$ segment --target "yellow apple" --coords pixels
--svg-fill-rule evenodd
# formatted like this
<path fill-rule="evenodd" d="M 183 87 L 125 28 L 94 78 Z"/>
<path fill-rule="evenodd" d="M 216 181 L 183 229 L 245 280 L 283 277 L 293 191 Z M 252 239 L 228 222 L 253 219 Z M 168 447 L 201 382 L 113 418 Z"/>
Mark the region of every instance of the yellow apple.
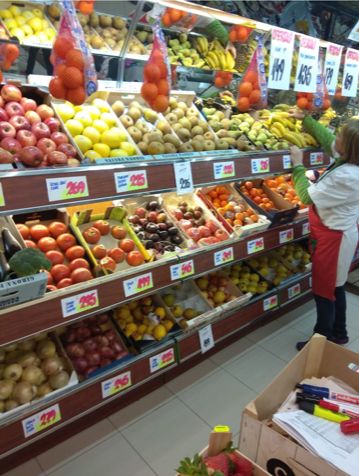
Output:
<path fill-rule="evenodd" d="M 69 119 L 65 124 L 68 131 L 72 137 L 79 135 L 83 132 L 84 128 L 82 123 L 79 121 L 75 119 Z"/>
<path fill-rule="evenodd" d="M 112 149 L 110 153 L 110 157 L 127 157 L 128 155 L 124 150 L 120 149 Z"/>
<path fill-rule="evenodd" d="M 43 30 L 47 28 L 49 28 L 50 25 L 49 24 L 47 20 L 45 19 L 43 19 L 42 22 L 42 28 Z"/>
<path fill-rule="evenodd" d="M 40 18 L 36 17 L 34 17 L 28 21 L 29 26 L 33 29 L 34 32 L 38 32 L 42 30 L 42 22 Z"/>
<path fill-rule="evenodd" d="M 34 15 L 31 11 L 27 10 L 26 10 L 21 14 L 28 20 L 34 17 Z"/>
<path fill-rule="evenodd" d="M 51 28 L 46 28 L 44 31 L 44 32 L 46 35 L 48 39 L 52 41 L 55 37 L 57 33 L 56 32 L 56 31 Z"/>
<path fill-rule="evenodd" d="M 101 136 L 101 142 L 109 146 L 111 149 L 120 147 L 122 141 L 119 132 L 122 133 L 122 131 L 117 128 L 113 127 L 107 131 L 103 132 Z"/>
<path fill-rule="evenodd" d="M 88 126 L 83 130 L 82 134 L 90 139 L 93 144 L 98 143 L 100 139 L 101 135 L 99 131 L 93 127 L 92 126 Z"/>
<path fill-rule="evenodd" d="M 98 119 L 100 118 L 101 114 L 101 113 L 97 107 L 89 105 L 87 105 L 84 107 L 84 111 L 90 115 L 93 120 Z"/>
<path fill-rule="evenodd" d="M 88 150 L 84 155 L 91 160 L 95 160 L 102 157 L 101 156 L 101 155 L 95 151 L 93 150 Z"/>
<path fill-rule="evenodd" d="M 17 28 L 18 25 L 17 24 L 16 20 L 12 18 L 8 18 L 10 19 L 6 19 L 4 22 L 7 28 L 10 30 Z"/>
<path fill-rule="evenodd" d="M 45 44 L 49 42 L 48 39 L 47 34 L 42 31 L 41 31 L 37 33 L 38 42 L 42 44 Z"/>
<path fill-rule="evenodd" d="M 68 103 L 64 103 L 56 106 L 56 108 L 57 112 L 63 121 L 65 122 L 74 117 L 75 113 L 73 106 Z"/>
<path fill-rule="evenodd" d="M 0 17 L 5 20 L 8 19 L 12 18 L 12 13 L 7 9 L 5 9 L 0 11 Z"/>
<path fill-rule="evenodd" d="M 95 151 L 103 157 L 109 157 L 110 155 L 111 150 L 109 146 L 105 144 L 101 143 L 97 143 L 93 145 L 93 150 Z"/>
<path fill-rule="evenodd" d="M 25 35 L 22 29 L 18 28 L 14 28 L 10 30 L 10 35 L 16 37 L 20 42 L 21 43 L 25 39 Z"/>
<path fill-rule="evenodd" d="M 92 144 L 91 140 L 87 137 L 83 135 L 78 135 L 74 137 L 74 140 L 76 144 L 81 151 L 83 153 L 84 153 L 91 149 L 92 145 Z"/>
<path fill-rule="evenodd" d="M 25 24 L 26 25 L 21 26 L 21 28 L 25 35 L 28 36 L 33 35 L 33 31 L 31 27 L 29 25 Z"/>
<path fill-rule="evenodd" d="M 101 120 L 102 120 L 110 127 L 115 126 L 117 123 L 116 117 L 112 114 L 108 112 L 105 112 L 101 114 Z"/>
<path fill-rule="evenodd" d="M 37 35 L 33 34 L 32 34 L 28 36 L 27 35 L 26 40 L 27 42 L 33 44 L 39 43 Z"/>
<path fill-rule="evenodd" d="M 82 123 L 84 127 L 91 126 L 92 124 L 92 120 L 91 116 L 87 113 L 83 111 L 80 111 L 75 114 L 74 118 Z"/>
<path fill-rule="evenodd" d="M 21 15 L 16 18 L 17 25 L 20 26 L 24 25 L 27 21 L 27 19 L 22 15 Z"/>
<path fill-rule="evenodd" d="M 126 152 L 128 156 L 134 155 L 138 154 L 137 153 L 135 146 L 128 142 L 122 142 L 120 148 Z"/>
<path fill-rule="evenodd" d="M 109 110 L 109 106 L 106 101 L 100 98 L 96 98 L 92 101 L 91 105 L 94 106 L 99 109 L 101 113 L 110 111 Z"/>
<path fill-rule="evenodd" d="M 39 18 L 43 18 L 43 12 L 39 9 L 33 9 L 32 12 L 34 16 Z"/>
<path fill-rule="evenodd" d="M 19 7 L 15 6 L 10 6 L 9 10 L 13 16 L 13 17 L 17 17 L 17 16 L 21 15 L 21 11 Z"/>
<path fill-rule="evenodd" d="M 94 127 L 101 133 L 104 132 L 109 129 L 109 126 L 103 120 L 99 119 L 95 119 L 92 125 Z"/>

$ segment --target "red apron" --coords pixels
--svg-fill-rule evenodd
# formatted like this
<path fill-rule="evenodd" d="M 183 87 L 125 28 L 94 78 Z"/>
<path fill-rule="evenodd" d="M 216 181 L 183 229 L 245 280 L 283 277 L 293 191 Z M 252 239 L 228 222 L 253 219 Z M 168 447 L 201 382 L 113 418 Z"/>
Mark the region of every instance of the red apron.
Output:
<path fill-rule="evenodd" d="M 335 300 L 335 292 L 337 277 L 338 259 L 343 235 L 343 231 L 332 230 L 325 226 L 317 213 L 315 206 L 311 205 L 309 208 L 310 238 L 310 248 L 312 256 L 312 285 L 313 293 L 333 301 Z"/>

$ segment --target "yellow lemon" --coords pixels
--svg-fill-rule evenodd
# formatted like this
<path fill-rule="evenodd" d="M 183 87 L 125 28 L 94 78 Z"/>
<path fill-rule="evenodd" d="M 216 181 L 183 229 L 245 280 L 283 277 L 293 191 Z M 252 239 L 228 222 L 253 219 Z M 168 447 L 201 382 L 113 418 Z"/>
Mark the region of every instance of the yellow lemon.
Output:
<path fill-rule="evenodd" d="M 162 323 L 166 329 L 167 333 L 168 332 L 171 330 L 174 325 L 175 324 L 171 321 L 167 319 L 162 322 Z"/>
<path fill-rule="evenodd" d="M 129 323 L 126 327 L 125 330 L 125 334 L 128 338 L 130 336 L 137 331 L 137 325 L 133 323 Z"/>
<path fill-rule="evenodd" d="M 152 332 L 153 337 L 157 340 L 161 340 L 167 335 L 167 331 L 165 326 L 161 324 L 155 326 Z"/>
<path fill-rule="evenodd" d="M 162 307 L 156 307 L 154 311 L 154 312 L 160 319 L 164 319 L 166 317 L 166 313 L 164 308 Z"/>

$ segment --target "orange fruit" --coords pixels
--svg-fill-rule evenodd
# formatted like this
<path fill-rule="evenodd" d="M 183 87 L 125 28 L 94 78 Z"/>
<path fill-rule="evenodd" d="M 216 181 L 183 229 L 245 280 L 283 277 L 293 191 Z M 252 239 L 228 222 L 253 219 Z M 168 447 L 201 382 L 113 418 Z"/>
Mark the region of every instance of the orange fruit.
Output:
<path fill-rule="evenodd" d="M 216 77 L 214 83 L 214 85 L 218 88 L 222 88 L 227 84 L 225 79 L 222 77 Z"/>
<path fill-rule="evenodd" d="M 252 83 L 247 81 L 245 81 L 241 83 L 239 87 L 239 93 L 241 97 L 249 97 L 253 89 Z"/>
<path fill-rule="evenodd" d="M 141 88 L 141 94 L 143 98 L 147 101 L 149 101 L 153 100 L 157 97 L 158 93 L 158 89 L 156 85 L 154 83 L 148 82 L 143 84 Z"/>
<path fill-rule="evenodd" d="M 242 26 L 238 26 L 237 29 L 237 41 L 241 42 L 242 43 L 246 42 L 249 36 L 250 32 L 246 27 Z"/>
<path fill-rule="evenodd" d="M 160 62 L 157 64 L 160 70 L 160 78 L 162 79 L 166 79 L 167 77 L 168 69 L 167 71 L 167 66 L 164 62 Z"/>
<path fill-rule="evenodd" d="M 85 90 L 83 86 L 78 86 L 80 87 L 73 88 L 68 90 L 66 95 L 66 99 L 70 102 L 75 105 L 79 105 L 83 104 L 86 98 L 86 95 Z"/>
<path fill-rule="evenodd" d="M 249 110 L 249 105 L 250 107 L 249 101 L 247 97 L 242 97 L 238 99 L 237 103 L 237 107 L 240 112 L 245 112 Z"/>
<path fill-rule="evenodd" d="M 14 44 L 13 44 L 10 43 L 5 45 L 5 56 L 8 60 L 13 61 L 14 61 L 18 58 L 19 54 L 19 50 L 17 46 Z"/>
<path fill-rule="evenodd" d="M 181 19 L 183 15 L 181 10 L 179 10 L 172 8 L 170 12 L 170 16 L 172 23 L 176 23 L 177 22 Z"/>
<path fill-rule="evenodd" d="M 236 30 L 231 30 L 229 36 L 231 42 L 233 42 L 237 41 L 237 34 Z"/>
<path fill-rule="evenodd" d="M 167 109 L 169 104 L 169 100 L 167 96 L 161 94 L 157 96 L 151 104 L 152 108 L 157 112 L 165 112 Z"/>
<path fill-rule="evenodd" d="M 297 106 L 301 109 L 307 109 L 309 103 L 307 99 L 308 98 L 302 97 L 296 100 L 298 101 L 296 102 Z"/>
<path fill-rule="evenodd" d="M 61 78 L 66 68 L 66 65 L 63 63 L 59 63 L 61 64 L 56 65 L 54 69 L 55 74 Z"/>
<path fill-rule="evenodd" d="M 324 99 L 322 108 L 325 110 L 329 108 L 331 105 L 331 101 L 328 99 Z"/>
<path fill-rule="evenodd" d="M 159 66 L 155 64 L 147 64 L 144 68 L 144 77 L 146 81 L 151 82 L 156 82 L 159 80 L 161 76 L 161 72 Z"/>
<path fill-rule="evenodd" d="M 73 49 L 73 41 L 70 39 L 63 36 L 58 36 L 53 46 L 53 50 L 57 56 L 62 57 L 60 58 L 65 58 L 67 53 L 70 49 Z"/>
<path fill-rule="evenodd" d="M 173 24 L 172 23 L 171 17 L 169 13 L 165 13 L 162 17 L 162 22 L 165 27 L 169 27 Z"/>
<path fill-rule="evenodd" d="M 245 74 L 244 79 L 244 81 L 247 81 L 253 83 L 258 82 L 258 76 L 256 72 L 254 71 L 249 71 Z"/>
<path fill-rule="evenodd" d="M 158 94 L 167 96 L 169 92 L 169 85 L 167 80 L 165 79 L 160 79 L 157 84 L 158 90 Z"/>
<path fill-rule="evenodd" d="M 75 89 L 81 86 L 83 86 L 84 80 L 83 74 L 82 73 L 79 69 L 72 66 L 68 66 L 70 67 L 66 67 L 66 68 L 62 74 L 61 78 L 63 83 L 66 88 L 71 89 Z"/>
<path fill-rule="evenodd" d="M 52 96 L 58 99 L 65 99 L 67 90 L 63 84 L 61 79 L 57 77 L 55 77 L 50 81 L 49 86 L 49 91 Z"/>
<path fill-rule="evenodd" d="M 65 59 L 67 67 L 68 66 L 72 66 L 78 68 L 79 70 L 83 70 L 84 68 L 84 61 L 82 53 L 78 50 L 74 49 L 72 49 L 67 52 Z"/>
<path fill-rule="evenodd" d="M 261 92 L 259 89 L 255 89 L 250 93 L 249 98 L 249 103 L 252 104 L 256 104 L 260 101 L 261 97 Z"/>

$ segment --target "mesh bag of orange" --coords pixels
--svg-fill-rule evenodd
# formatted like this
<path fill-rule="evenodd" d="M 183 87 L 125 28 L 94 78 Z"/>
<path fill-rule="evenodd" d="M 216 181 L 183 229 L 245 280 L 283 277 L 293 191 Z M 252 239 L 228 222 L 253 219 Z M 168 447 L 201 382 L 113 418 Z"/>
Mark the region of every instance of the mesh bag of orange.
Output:
<path fill-rule="evenodd" d="M 174 8 L 167 7 L 162 14 L 161 19 L 162 24 L 166 29 L 174 25 L 178 28 L 187 31 L 191 31 L 196 24 L 198 20 L 198 16 L 192 13 L 186 12 L 182 10 Z"/>
<path fill-rule="evenodd" d="M 19 50 L 18 45 L 10 41 L 1 41 L 0 46 L 0 82 L 3 82 L 3 77 L 2 70 L 7 71 L 17 59 L 19 55 Z"/>
<path fill-rule="evenodd" d="M 87 46 L 82 28 L 77 17 L 73 2 L 68 0 L 62 0 L 63 10 L 57 37 L 53 46 L 53 50 L 50 59 L 54 67 L 54 78 L 50 81 L 49 90 L 53 97 L 60 99 L 65 99 L 76 105 L 80 105 L 92 94 L 97 90 L 97 78 L 92 55 Z"/>
<path fill-rule="evenodd" d="M 76 7 L 82 14 L 87 15 L 93 13 L 95 0 L 89 0 L 87 1 L 77 1 L 75 5 L 76 5 Z"/>

